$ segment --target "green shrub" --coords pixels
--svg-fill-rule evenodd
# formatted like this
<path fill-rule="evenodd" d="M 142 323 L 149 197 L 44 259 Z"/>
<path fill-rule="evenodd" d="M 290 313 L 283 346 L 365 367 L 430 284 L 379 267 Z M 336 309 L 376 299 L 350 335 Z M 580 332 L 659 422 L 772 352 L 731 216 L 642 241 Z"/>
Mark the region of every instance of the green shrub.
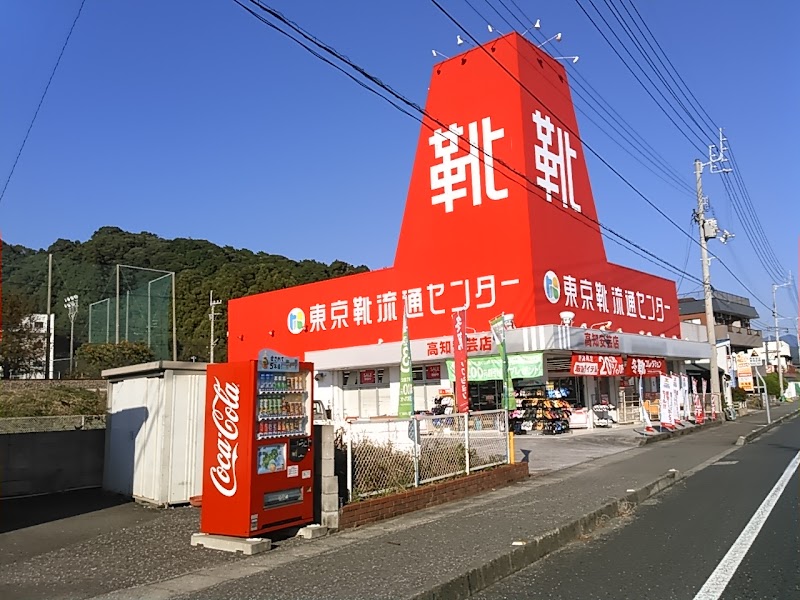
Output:
<path fill-rule="evenodd" d="M 745 390 L 739 387 L 733 387 L 731 391 L 732 393 L 732 401 L 735 403 L 743 403 L 747 401 L 748 394 Z"/>
<path fill-rule="evenodd" d="M 155 360 L 155 355 L 146 343 L 121 342 L 117 344 L 84 344 L 79 347 L 76 353 L 77 373 L 84 377 L 99 377 L 103 370 L 150 362 Z"/>

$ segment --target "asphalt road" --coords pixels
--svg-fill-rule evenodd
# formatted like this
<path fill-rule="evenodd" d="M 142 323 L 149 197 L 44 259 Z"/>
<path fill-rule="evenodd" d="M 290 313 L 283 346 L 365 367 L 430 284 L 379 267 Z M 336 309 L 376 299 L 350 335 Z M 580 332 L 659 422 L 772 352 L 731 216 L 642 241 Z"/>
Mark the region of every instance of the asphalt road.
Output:
<path fill-rule="evenodd" d="M 800 598 L 800 529 L 798 499 L 800 488 L 797 469 L 787 472 L 787 468 L 800 451 L 800 419 L 793 419 L 678 484 L 673 489 L 647 502 L 632 515 L 611 522 L 600 534 L 569 546 L 489 588 L 475 597 L 485 600 L 516 599 L 617 599 L 621 598 L 731 600 L 791 599 Z M 735 544 L 760 507 L 782 477 L 789 480 L 750 546 Z M 734 570 L 731 578 L 722 578 L 723 592 L 698 595 L 712 575 Z M 745 555 L 739 564 L 728 553 L 734 545 Z"/>

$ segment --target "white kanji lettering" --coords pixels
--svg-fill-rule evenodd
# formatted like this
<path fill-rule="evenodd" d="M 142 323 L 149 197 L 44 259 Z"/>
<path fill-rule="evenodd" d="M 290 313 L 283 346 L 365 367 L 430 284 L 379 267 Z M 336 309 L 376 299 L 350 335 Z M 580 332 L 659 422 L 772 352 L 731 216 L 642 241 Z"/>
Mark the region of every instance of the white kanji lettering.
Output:
<path fill-rule="evenodd" d="M 332 321 L 331 329 L 343 327 L 349 327 L 347 321 L 349 309 L 348 302 L 344 300 L 331 302 L 330 309 L 330 317 Z"/>
<path fill-rule="evenodd" d="M 502 286 L 508 286 L 515 285 L 519 284 L 520 280 L 517 278 L 514 279 L 504 280 L 499 284 Z"/>
<path fill-rule="evenodd" d="M 477 282 L 476 299 L 482 298 L 484 293 L 488 291 L 489 299 L 488 301 L 478 303 L 475 308 L 487 308 L 492 307 L 495 303 L 495 276 L 493 275 L 477 277 Z"/>
<path fill-rule="evenodd" d="M 367 325 L 372 323 L 371 316 L 371 306 L 372 302 L 370 298 L 358 296 L 353 299 L 353 309 L 352 314 L 355 325 Z"/>
<path fill-rule="evenodd" d="M 594 311 L 594 302 L 593 286 L 591 281 L 583 278 L 580 282 L 581 307 L 582 309 Z"/>
<path fill-rule="evenodd" d="M 387 292 L 377 296 L 378 314 L 378 323 L 393 321 L 397 320 L 396 306 L 397 294 L 396 292 Z"/>
<path fill-rule="evenodd" d="M 423 316 L 424 312 L 422 294 L 422 288 L 412 288 L 402 292 L 402 296 L 404 300 L 406 314 L 409 318 L 413 318 Z"/>
<path fill-rule="evenodd" d="M 504 137 L 504 128 L 492 130 L 490 117 L 486 117 L 481 120 L 482 128 L 483 151 L 485 178 L 486 196 L 491 200 L 500 200 L 508 197 L 508 189 L 506 188 L 499 190 L 495 189 L 495 177 L 493 161 L 493 142 L 498 140 Z"/>
<path fill-rule="evenodd" d="M 450 282 L 450 287 L 458 287 L 463 286 L 465 294 L 465 304 L 460 307 L 451 309 L 451 312 L 456 312 L 470 308 L 470 300 L 469 279 L 459 280 Z"/>
<path fill-rule="evenodd" d="M 536 167 L 542 174 L 535 182 L 545 190 L 547 200 L 552 203 L 552 194 L 560 192 L 561 200 L 564 208 L 570 207 L 577 212 L 582 212 L 581 206 L 575 201 L 572 168 L 572 162 L 577 156 L 576 150 L 571 147 L 569 133 L 554 125 L 549 117 L 536 110 L 532 115 L 532 119 L 536 125 L 536 133 L 539 143 L 535 148 L 535 161 Z M 557 150 L 553 150 L 555 134 Z M 560 185 L 553 180 L 558 178 Z"/>
<path fill-rule="evenodd" d="M 564 278 L 564 286 L 565 306 L 571 306 L 577 308 L 577 280 L 572 276 L 566 275 Z"/>
<path fill-rule="evenodd" d="M 627 316 L 632 317 L 636 317 L 638 313 L 637 310 L 635 293 L 630 290 L 625 290 L 626 310 Z"/>
<path fill-rule="evenodd" d="M 467 196 L 467 170 L 469 170 L 472 203 L 476 206 L 482 203 L 483 193 L 481 182 L 480 159 L 482 153 L 485 175 L 486 197 L 492 200 L 501 200 L 508 196 L 508 189 L 496 190 L 493 160 L 493 143 L 504 136 L 504 129 L 491 130 L 491 117 L 486 117 L 481 120 L 481 134 L 480 138 L 477 120 L 468 124 L 468 147 L 466 153 L 460 156 L 459 139 L 463 134 L 465 128 L 454 123 L 446 130 L 438 129 L 429 137 L 428 144 L 434 147 L 434 156 L 442 162 L 430 167 L 431 191 L 441 190 L 440 193 L 432 195 L 431 200 L 433 206 L 444 204 L 446 213 L 454 210 L 454 201 Z"/>
<path fill-rule="evenodd" d="M 444 284 L 429 284 L 426 289 L 429 291 L 430 307 L 431 314 L 445 314 L 445 309 L 436 309 L 434 302 L 435 298 L 442 296 L 444 294 L 445 286 Z"/>
<path fill-rule="evenodd" d="M 467 167 L 469 167 L 472 173 L 477 173 L 476 165 L 477 153 L 470 152 L 458 159 L 453 156 L 459 152 L 458 139 L 463 133 L 463 128 L 451 123 L 448 130 L 437 129 L 429 138 L 429 145 L 434 146 L 434 156 L 442 162 L 430 167 L 431 190 L 442 190 L 441 193 L 433 195 L 431 199 L 432 205 L 444 204 L 446 212 L 452 212 L 454 207 L 454 201 L 467 196 L 467 189 L 463 185 L 467 179 Z M 475 203 L 475 191 L 473 187 L 473 203 Z"/>
<path fill-rule="evenodd" d="M 321 330 L 326 330 L 325 322 L 326 320 L 326 304 L 316 304 L 311 306 L 309 312 L 310 332 Z"/>
<path fill-rule="evenodd" d="M 595 297 L 597 305 L 597 310 L 603 312 L 608 313 L 609 311 L 607 300 L 607 290 L 606 285 L 600 282 L 595 282 Z"/>
<path fill-rule="evenodd" d="M 625 315 L 624 305 L 623 300 L 623 293 L 621 288 L 617 287 L 612 287 L 613 314 L 618 315 Z"/>

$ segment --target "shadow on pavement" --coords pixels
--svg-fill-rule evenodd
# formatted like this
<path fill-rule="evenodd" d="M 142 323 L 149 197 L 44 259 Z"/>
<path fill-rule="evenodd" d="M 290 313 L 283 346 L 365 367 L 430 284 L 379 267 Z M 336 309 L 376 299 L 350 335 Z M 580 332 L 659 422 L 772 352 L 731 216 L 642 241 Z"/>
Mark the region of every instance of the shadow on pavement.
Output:
<path fill-rule="evenodd" d="M 0 499 L 0 534 L 28 527 L 92 512 L 132 502 L 129 498 L 106 492 L 99 488 L 94 488 L 32 497 L 12 498 Z"/>

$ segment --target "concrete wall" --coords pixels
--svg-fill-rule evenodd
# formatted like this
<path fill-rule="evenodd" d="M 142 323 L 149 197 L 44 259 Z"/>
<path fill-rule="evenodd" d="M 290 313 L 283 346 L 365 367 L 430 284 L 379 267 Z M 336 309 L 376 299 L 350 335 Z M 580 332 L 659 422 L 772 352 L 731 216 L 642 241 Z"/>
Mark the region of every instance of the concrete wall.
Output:
<path fill-rule="evenodd" d="M 105 436 L 105 429 L 88 430 L 56 431 L 0 434 L 0 497 L 6 497 L 57 492 L 80 488 L 101 486 L 103 473 Z"/>

